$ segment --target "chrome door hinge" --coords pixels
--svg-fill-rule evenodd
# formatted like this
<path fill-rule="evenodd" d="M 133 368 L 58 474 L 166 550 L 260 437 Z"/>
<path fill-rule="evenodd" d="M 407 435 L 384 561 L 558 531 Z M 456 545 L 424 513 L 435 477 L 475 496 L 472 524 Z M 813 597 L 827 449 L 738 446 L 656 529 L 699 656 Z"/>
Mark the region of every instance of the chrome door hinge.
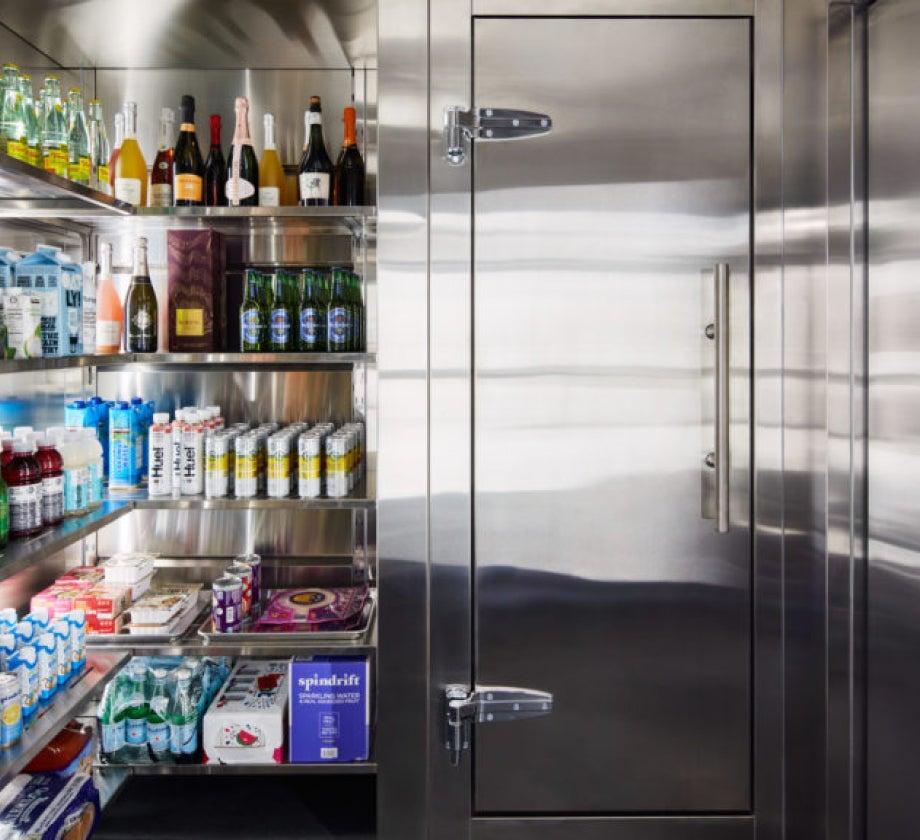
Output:
<path fill-rule="evenodd" d="M 445 109 L 444 116 L 444 137 L 446 158 L 451 165 L 459 166 L 465 164 L 466 154 L 464 142 L 476 138 L 486 140 L 509 140 L 549 133 L 552 127 L 552 120 L 548 115 L 532 112 L 508 109 L 486 108 L 468 110 L 458 106 L 452 106 Z"/>
<path fill-rule="evenodd" d="M 461 685 L 450 685 L 445 688 L 446 716 L 445 747 L 449 750 L 451 765 L 458 766 L 462 752 L 469 749 L 473 723 L 501 722 L 535 717 L 549 714 L 553 707 L 553 694 L 543 691 L 511 687 L 479 686 L 473 690 Z"/>

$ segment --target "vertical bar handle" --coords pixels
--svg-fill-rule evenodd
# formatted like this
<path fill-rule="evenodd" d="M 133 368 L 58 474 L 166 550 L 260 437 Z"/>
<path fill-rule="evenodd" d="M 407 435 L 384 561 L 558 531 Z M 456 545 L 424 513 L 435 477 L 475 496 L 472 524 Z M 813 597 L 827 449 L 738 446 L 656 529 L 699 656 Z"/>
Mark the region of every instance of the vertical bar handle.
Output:
<path fill-rule="evenodd" d="M 729 291 L 730 269 L 728 263 L 717 263 L 714 270 L 715 330 L 715 460 L 716 482 L 716 532 L 721 533 L 729 532 L 729 475 L 730 471 L 729 420 L 730 343 L 729 328 Z"/>

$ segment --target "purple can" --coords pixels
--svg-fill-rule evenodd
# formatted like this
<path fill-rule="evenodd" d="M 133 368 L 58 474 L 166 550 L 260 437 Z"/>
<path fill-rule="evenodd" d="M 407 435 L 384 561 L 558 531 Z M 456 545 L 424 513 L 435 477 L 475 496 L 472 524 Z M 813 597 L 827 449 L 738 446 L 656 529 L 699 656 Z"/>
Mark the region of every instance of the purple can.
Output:
<path fill-rule="evenodd" d="M 261 557 L 257 554 L 251 553 L 238 555 L 234 558 L 233 565 L 240 564 L 249 566 L 252 570 L 252 612 L 257 615 L 261 612 L 261 586 L 262 568 Z"/>
<path fill-rule="evenodd" d="M 212 623 L 214 631 L 221 633 L 232 633 L 239 632 L 242 618 L 242 605 L 243 583 L 239 578 L 229 575 L 225 575 L 212 582 Z"/>

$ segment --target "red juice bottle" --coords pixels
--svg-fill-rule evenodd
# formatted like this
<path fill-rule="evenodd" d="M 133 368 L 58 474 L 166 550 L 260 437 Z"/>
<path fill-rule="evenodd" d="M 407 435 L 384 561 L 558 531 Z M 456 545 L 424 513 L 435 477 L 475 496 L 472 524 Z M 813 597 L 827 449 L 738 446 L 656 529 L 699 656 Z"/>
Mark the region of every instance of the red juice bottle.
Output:
<path fill-rule="evenodd" d="M 42 531 L 41 501 L 42 497 L 41 469 L 32 451 L 33 445 L 31 440 L 18 438 L 13 441 L 13 457 L 2 469 L 2 474 L 8 488 L 9 503 L 10 537 L 14 538 L 30 536 Z"/>
<path fill-rule="evenodd" d="M 41 470 L 42 492 L 41 502 L 42 522 L 44 526 L 56 525 L 64 519 L 64 487 L 63 458 L 56 448 L 54 442 L 50 440 L 44 435 L 36 435 L 37 448 L 36 459 Z"/>
<path fill-rule="evenodd" d="M 2 452 L 0 452 L 0 469 L 13 459 L 13 438 L 5 433 L 2 439 Z"/>

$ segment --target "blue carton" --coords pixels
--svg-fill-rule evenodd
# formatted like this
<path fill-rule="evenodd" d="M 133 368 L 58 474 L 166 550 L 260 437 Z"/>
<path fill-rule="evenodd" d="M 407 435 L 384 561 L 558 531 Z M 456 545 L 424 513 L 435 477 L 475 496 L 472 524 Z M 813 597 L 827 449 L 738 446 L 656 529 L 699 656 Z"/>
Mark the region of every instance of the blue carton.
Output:
<path fill-rule="evenodd" d="M 40 244 L 34 253 L 23 258 L 15 265 L 14 274 L 15 285 L 39 295 L 41 302 L 41 334 L 43 355 L 56 357 L 81 354 L 83 350 L 83 282 L 82 269 L 64 256 L 58 248 Z"/>
<path fill-rule="evenodd" d="M 15 267 L 19 259 L 17 255 L 10 248 L 2 247 L 0 250 L 0 288 L 9 288 L 15 286 L 14 275 L 15 277 Z"/>
<path fill-rule="evenodd" d="M 289 762 L 297 763 L 361 761 L 368 759 L 370 740 L 370 664 L 366 657 L 335 657 L 318 656 L 309 658 L 294 658 L 290 666 L 289 693 Z"/>

